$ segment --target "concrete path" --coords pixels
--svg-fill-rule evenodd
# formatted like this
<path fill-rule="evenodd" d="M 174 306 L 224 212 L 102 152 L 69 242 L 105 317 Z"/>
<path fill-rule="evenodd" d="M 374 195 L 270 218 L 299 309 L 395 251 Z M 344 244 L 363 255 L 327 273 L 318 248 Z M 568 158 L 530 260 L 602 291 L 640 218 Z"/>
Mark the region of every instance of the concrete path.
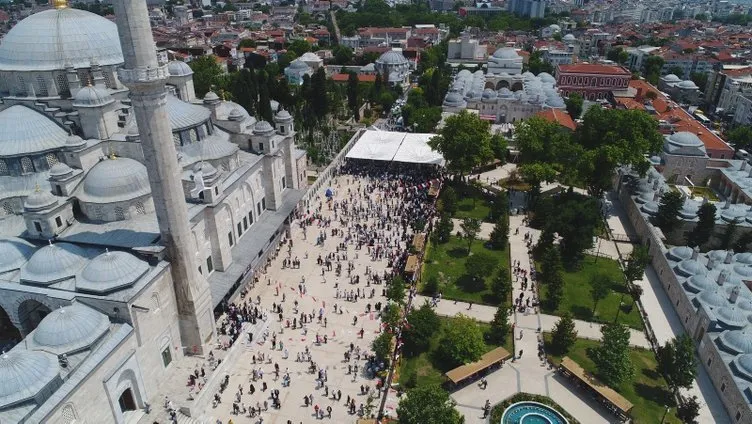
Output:
<path fill-rule="evenodd" d="M 477 236 L 477 239 L 484 240 L 490 240 L 490 235 L 494 228 L 495 224 L 487 222 L 481 222 L 480 231 Z M 464 220 L 460 219 L 452 218 L 453 228 L 452 234 L 456 234 L 458 232 L 462 232 L 462 228 L 461 225 Z"/>

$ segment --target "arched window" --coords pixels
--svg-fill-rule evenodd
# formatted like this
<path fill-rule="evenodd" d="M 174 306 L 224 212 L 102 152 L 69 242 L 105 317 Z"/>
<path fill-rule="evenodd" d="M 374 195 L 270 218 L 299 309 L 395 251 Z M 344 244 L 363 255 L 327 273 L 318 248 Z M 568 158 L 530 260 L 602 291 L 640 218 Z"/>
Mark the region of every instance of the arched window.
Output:
<path fill-rule="evenodd" d="M 22 173 L 30 173 L 34 172 L 34 169 L 33 164 L 30 158 L 28 157 L 23 157 L 21 160 Z"/>
<path fill-rule="evenodd" d="M 160 307 L 160 301 L 159 294 L 156 292 L 154 292 L 151 297 L 153 308 L 155 313 Z"/>
<path fill-rule="evenodd" d="M 94 208 L 94 214 L 95 220 L 99 220 L 100 221 L 104 220 L 104 213 L 103 206 L 101 205 L 96 205 Z"/>
<path fill-rule="evenodd" d="M 176 147 L 177 146 L 181 146 L 181 141 L 179 133 L 174 132 L 173 134 L 172 132 L 173 141 Z"/>
<path fill-rule="evenodd" d="M 68 83 L 67 76 L 64 74 L 58 74 L 56 77 L 56 81 L 58 92 L 60 95 L 64 95 L 69 96 L 70 94 L 70 89 Z"/>
<path fill-rule="evenodd" d="M 197 142 L 199 140 L 198 131 L 197 133 L 198 129 L 196 128 L 192 129 L 191 129 L 187 132 L 189 132 L 190 142 L 193 143 Z"/>
<path fill-rule="evenodd" d="M 140 215 L 145 215 L 146 213 L 144 204 L 141 202 L 137 202 L 136 205 L 136 213 Z"/>
<path fill-rule="evenodd" d="M 74 407 L 72 404 L 68 404 L 63 407 L 61 411 L 61 415 L 63 423 L 67 424 L 71 424 L 75 422 L 77 418 L 77 415 Z"/>
<path fill-rule="evenodd" d="M 105 82 L 106 87 L 112 89 L 116 89 L 115 84 L 112 77 L 111 72 L 107 71 L 106 70 L 103 74 Z"/>
<path fill-rule="evenodd" d="M 93 79 L 91 77 L 89 70 L 85 69 L 78 69 L 77 71 L 81 86 L 84 87 L 88 85 L 93 83 Z"/>
<path fill-rule="evenodd" d="M 125 220 L 124 208 L 123 210 L 123 208 L 118 206 L 119 207 L 115 207 L 114 212 L 115 210 L 115 216 L 116 220 Z"/>
<path fill-rule="evenodd" d="M 46 162 L 47 160 L 48 167 L 52 168 L 51 167 L 59 162 L 58 158 L 57 157 L 54 153 L 47 153 L 45 156 Z"/>
<path fill-rule="evenodd" d="M 22 75 L 18 75 L 17 80 L 18 78 L 18 86 L 16 91 L 19 96 L 28 96 L 27 89 L 25 80 Z"/>
<path fill-rule="evenodd" d="M 9 175 L 9 170 L 7 164 L 4 160 L 0 160 L 0 175 Z"/>
<path fill-rule="evenodd" d="M 2 204 L 2 208 L 0 211 L 3 215 L 10 215 L 14 214 L 13 208 L 9 202 L 3 202 Z"/>
<path fill-rule="evenodd" d="M 41 75 L 36 77 L 37 87 L 37 97 L 46 97 L 49 95 L 48 92 L 47 84 L 44 78 Z"/>

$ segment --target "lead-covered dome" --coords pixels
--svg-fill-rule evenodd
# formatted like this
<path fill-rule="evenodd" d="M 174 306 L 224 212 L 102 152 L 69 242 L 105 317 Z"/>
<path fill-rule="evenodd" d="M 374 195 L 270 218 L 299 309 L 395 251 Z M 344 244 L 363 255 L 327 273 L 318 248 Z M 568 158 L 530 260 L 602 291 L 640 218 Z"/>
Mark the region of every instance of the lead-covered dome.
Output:
<path fill-rule="evenodd" d="M 719 339 L 725 350 L 729 351 L 735 354 L 748 354 L 752 353 L 752 332 L 748 326 L 743 329 L 737 330 L 729 330 L 722 333 L 719 337 Z"/>
<path fill-rule="evenodd" d="M 33 212 L 36 211 L 40 211 L 57 205 L 58 201 L 57 197 L 51 194 L 51 192 L 44 190 L 39 190 L 34 192 L 33 192 L 28 196 L 26 198 L 23 205 L 25 210 Z"/>
<path fill-rule="evenodd" d="M 384 53 L 377 59 L 376 63 L 379 63 L 389 65 L 398 65 L 405 64 L 409 61 L 399 52 L 394 50 L 391 50 Z"/>
<path fill-rule="evenodd" d="M 106 88 L 91 86 L 86 86 L 79 90 L 76 94 L 73 100 L 73 106 L 78 107 L 101 107 L 112 103 L 115 101 Z"/>
<path fill-rule="evenodd" d="M 266 135 L 274 132 L 274 129 L 270 123 L 266 121 L 260 121 L 254 126 L 253 133 L 256 134 Z"/>
<path fill-rule="evenodd" d="M 90 12 L 73 8 L 62 8 L 42 11 L 20 21 L 5 35 L 0 44 L 0 71 L 41 71 L 62 70 L 69 66 L 76 68 L 90 67 L 92 58 L 96 59 L 97 63 L 103 66 L 124 63 L 116 23 Z"/>
<path fill-rule="evenodd" d="M 76 282 L 76 289 L 79 290 L 98 294 L 102 294 L 132 285 L 148 271 L 149 267 L 147 263 L 126 252 L 115 251 L 101 254 L 90 261 L 84 268 Z"/>
<path fill-rule="evenodd" d="M 89 347 L 107 331 L 110 323 L 107 316 L 89 307 L 79 303 L 75 303 L 68 306 L 57 309 L 47 315 L 33 332 L 31 348 L 42 350 L 58 355 L 74 353 Z"/>
<path fill-rule="evenodd" d="M 521 57 L 519 55 L 514 48 L 506 47 L 497 49 L 493 54 L 493 57 L 499 59 L 516 59 Z"/>
<path fill-rule="evenodd" d="M 78 196 L 82 201 L 90 203 L 110 203 L 131 200 L 151 193 L 146 166 L 132 159 L 119 157 L 100 161 L 94 166 L 85 177 L 82 191 Z"/>
<path fill-rule="evenodd" d="M 680 82 L 681 80 L 677 75 L 673 74 L 667 74 L 663 79 L 668 82 Z"/>
<path fill-rule="evenodd" d="M 188 76 L 193 74 L 193 72 L 189 65 L 182 61 L 177 60 L 173 60 L 168 63 L 168 71 L 171 76 Z"/>
<path fill-rule="evenodd" d="M 669 142 L 678 146 L 687 147 L 704 146 L 703 142 L 699 138 L 696 134 L 689 132 L 685 131 L 681 131 L 670 135 L 668 138 Z"/>
<path fill-rule="evenodd" d="M 172 95 L 166 96 L 166 105 L 171 127 L 174 132 L 183 129 L 195 127 L 209 120 L 212 111 L 204 107 L 183 101 Z"/>
<path fill-rule="evenodd" d="M 67 131 L 51 119 L 28 107 L 20 105 L 14 105 L 0 112 L 0 156 L 13 156 L 44 152 L 59 149 L 65 146 L 68 135 Z"/>
<path fill-rule="evenodd" d="M 738 374 L 745 379 L 752 382 L 752 354 L 743 354 L 733 359 L 732 362 Z"/>
<path fill-rule="evenodd" d="M 30 283 L 47 285 L 73 277 L 84 266 L 86 259 L 85 252 L 77 246 L 69 243 L 55 243 L 44 247 L 36 251 L 22 268 L 19 277 L 21 281 Z"/>
<path fill-rule="evenodd" d="M 0 239 L 0 273 L 20 269 L 23 264 L 27 262 L 34 252 L 34 246 L 24 240 L 17 238 L 9 238 L 5 239 Z"/>
<path fill-rule="evenodd" d="M 45 352 L 16 349 L 0 355 L 0 404 L 0 408 L 10 406 L 34 398 L 42 391 L 60 381 L 58 360 L 56 356 Z"/>

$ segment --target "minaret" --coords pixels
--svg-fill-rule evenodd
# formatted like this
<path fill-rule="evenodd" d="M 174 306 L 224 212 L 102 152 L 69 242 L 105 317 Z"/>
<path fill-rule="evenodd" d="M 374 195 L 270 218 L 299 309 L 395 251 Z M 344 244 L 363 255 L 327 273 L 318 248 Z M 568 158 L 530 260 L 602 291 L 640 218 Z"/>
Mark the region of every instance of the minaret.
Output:
<path fill-rule="evenodd" d="M 114 2 L 116 20 L 125 63 L 118 71 L 119 80 L 129 88 L 133 111 L 138 127 L 160 231 L 162 242 L 166 247 L 171 267 L 178 311 L 182 343 L 190 353 L 200 353 L 204 344 L 210 339 L 214 331 L 214 324 L 209 284 L 200 273 L 192 249 L 192 241 L 186 204 L 180 178 L 182 170 L 178 163 L 166 105 L 166 92 L 165 83 L 169 75 L 167 67 L 158 63 L 145 0 L 119 0 Z"/>

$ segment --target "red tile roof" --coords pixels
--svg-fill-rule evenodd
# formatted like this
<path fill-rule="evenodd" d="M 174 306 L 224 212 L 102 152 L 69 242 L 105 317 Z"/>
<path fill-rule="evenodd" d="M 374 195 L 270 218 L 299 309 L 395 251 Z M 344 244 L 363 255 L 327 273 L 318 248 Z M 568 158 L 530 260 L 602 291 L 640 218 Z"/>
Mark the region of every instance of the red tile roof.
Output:
<path fill-rule="evenodd" d="M 572 119 L 569 114 L 561 110 L 557 109 L 547 109 L 536 113 L 536 115 L 551 122 L 557 123 L 558 124 L 573 131 L 576 129 L 576 123 Z"/>
<path fill-rule="evenodd" d="M 332 75 L 332 81 L 337 82 L 347 82 L 349 79 L 349 74 L 345 73 L 339 73 Z M 358 74 L 358 82 L 368 82 L 373 83 L 376 79 L 376 75 L 362 74 Z"/>
<path fill-rule="evenodd" d="M 597 64 L 573 64 L 569 65 L 563 64 L 558 66 L 559 72 L 571 73 L 594 74 L 623 75 L 630 75 L 630 72 L 621 66 L 617 66 Z"/>

